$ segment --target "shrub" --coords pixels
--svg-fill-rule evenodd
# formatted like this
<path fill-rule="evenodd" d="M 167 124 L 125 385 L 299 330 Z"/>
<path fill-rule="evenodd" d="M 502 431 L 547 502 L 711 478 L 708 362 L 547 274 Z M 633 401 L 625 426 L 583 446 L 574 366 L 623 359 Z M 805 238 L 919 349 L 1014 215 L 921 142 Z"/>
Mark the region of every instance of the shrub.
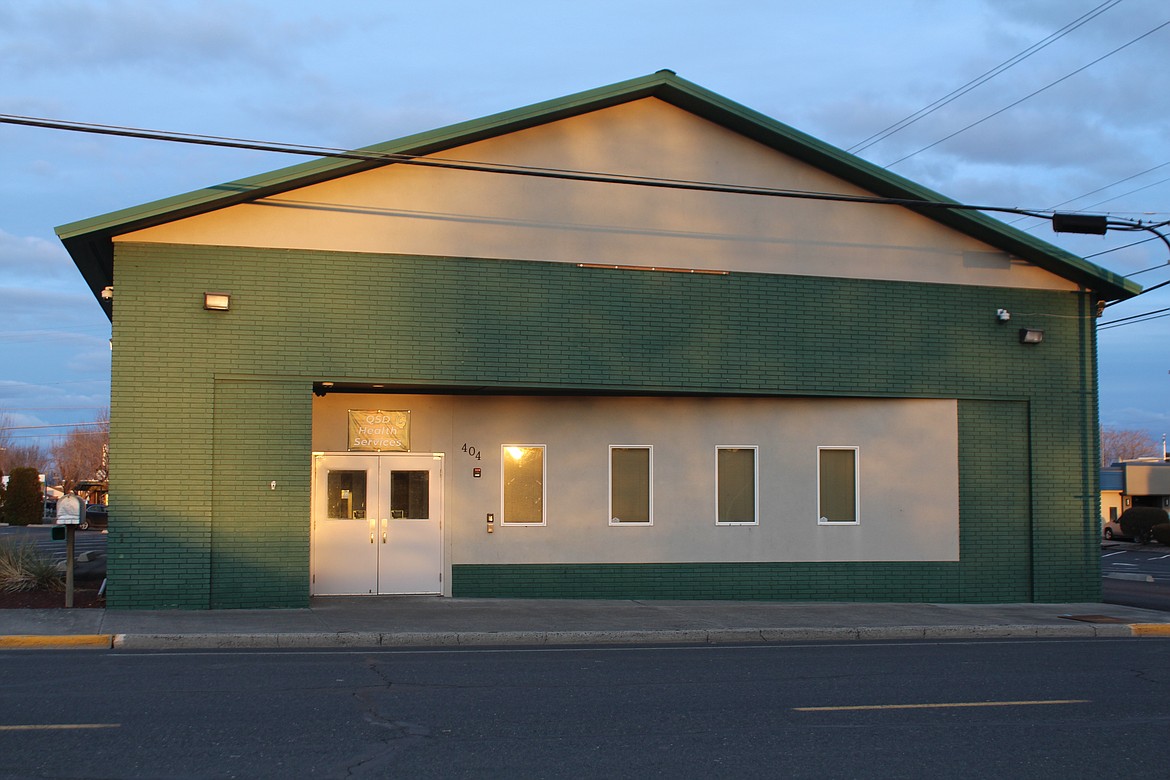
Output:
<path fill-rule="evenodd" d="M 1165 545 L 1170 545 L 1170 523 L 1161 523 L 1151 527 L 1151 536 L 1157 541 Z"/>
<path fill-rule="evenodd" d="M 6 542 L 0 542 L 0 591 L 10 592 L 41 589 L 60 590 L 64 584 L 60 573 L 55 563 L 43 555 L 31 545 L 16 545 Z"/>
<path fill-rule="evenodd" d="M 38 473 L 36 469 L 31 467 L 19 467 L 11 470 L 5 501 L 5 521 L 13 525 L 23 525 L 38 524 L 42 522 L 44 508 Z"/>
<path fill-rule="evenodd" d="M 1123 534 L 1143 543 L 1149 540 L 1152 527 L 1156 525 L 1170 523 L 1170 517 L 1165 510 L 1158 507 L 1144 507 L 1140 506 L 1128 509 L 1117 519 Z"/>

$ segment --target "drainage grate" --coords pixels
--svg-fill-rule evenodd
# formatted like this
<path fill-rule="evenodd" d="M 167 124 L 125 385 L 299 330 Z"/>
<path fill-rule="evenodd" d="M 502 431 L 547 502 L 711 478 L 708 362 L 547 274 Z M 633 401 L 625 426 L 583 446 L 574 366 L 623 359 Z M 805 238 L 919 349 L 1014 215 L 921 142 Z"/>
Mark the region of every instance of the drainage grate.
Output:
<path fill-rule="evenodd" d="M 1128 620 L 1116 617 L 1104 615 L 1060 615 L 1059 618 L 1074 620 L 1091 623 L 1128 623 Z"/>

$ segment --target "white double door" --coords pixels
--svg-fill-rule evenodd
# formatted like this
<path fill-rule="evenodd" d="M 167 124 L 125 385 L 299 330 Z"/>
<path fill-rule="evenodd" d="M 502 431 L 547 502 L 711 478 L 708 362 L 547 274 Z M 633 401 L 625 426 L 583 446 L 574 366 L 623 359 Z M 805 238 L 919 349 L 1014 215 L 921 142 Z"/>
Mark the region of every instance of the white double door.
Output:
<path fill-rule="evenodd" d="M 314 458 L 312 594 L 319 595 L 376 594 L 437 594 L 442 592 L 442 455 L 403 454 L 319 454 Z"/>

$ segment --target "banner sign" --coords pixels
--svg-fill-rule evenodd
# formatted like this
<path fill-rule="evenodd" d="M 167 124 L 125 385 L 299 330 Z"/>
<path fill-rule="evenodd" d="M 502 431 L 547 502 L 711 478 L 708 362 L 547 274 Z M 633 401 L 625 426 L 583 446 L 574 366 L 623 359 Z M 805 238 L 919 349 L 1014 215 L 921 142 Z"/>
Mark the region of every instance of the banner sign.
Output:
<path fill-rule="evenodd" d="M 410 451 L 410 411 L 358 410 L 348 410 L 348 451 L 397 451 L 406 452 Z"/>

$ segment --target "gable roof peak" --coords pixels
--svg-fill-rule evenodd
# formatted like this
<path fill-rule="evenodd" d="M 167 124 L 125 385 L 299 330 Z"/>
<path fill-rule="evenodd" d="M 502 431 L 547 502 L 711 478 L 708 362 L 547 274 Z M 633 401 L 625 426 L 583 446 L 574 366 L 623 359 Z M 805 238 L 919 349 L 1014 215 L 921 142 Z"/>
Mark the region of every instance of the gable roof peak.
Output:
<path fill-rule="evenodd" d="M 671 69 L 661 69 L 652 74 L 358 149 L 348 156 L 327 157 L 61 226 L 56 231 L 95 295 L 110 314 L 109 302 L 101 300 L 101 291 L 113 283 L 113 237 L 394 163 L 397 156 L 421 156 L 647 98 L 656 98 L 729 129 L 773 149 L 818 168 L 877 196 L 943 204 L 959 204 L 933 191 L 682 78 Z M 1095 291 L 1103 299 L 1129 298 L 1141 290 L 1140 285 L 975 210 L 931 207 L 919 210 L 923 215 Z"/>

